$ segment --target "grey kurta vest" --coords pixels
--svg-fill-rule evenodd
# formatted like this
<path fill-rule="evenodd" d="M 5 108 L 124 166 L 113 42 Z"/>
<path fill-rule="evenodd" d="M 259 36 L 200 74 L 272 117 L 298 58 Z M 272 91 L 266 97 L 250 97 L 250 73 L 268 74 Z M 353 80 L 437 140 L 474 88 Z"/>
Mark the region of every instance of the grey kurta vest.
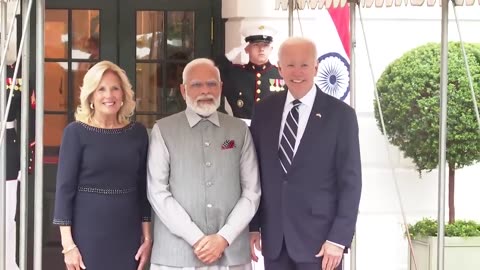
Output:
<path fill-rule="evenodd" d="M 181 112 L 157 121 L 159 127 L 170 156 L 170 176 L 169 180 L 170 190 L 174 198 L 186 211 L 197 226 L 207 235 L 217 233 L 226 222 L 227 218 L 239 199 L 242 192 L 240 182 L 240 160 L 247 127 L 241 120 L 219 113 L 219 127 L 207 120 L 202 120 L 193 127 L 189 126 L 185 112 Z M 195 255 L 192 248 L 187 242 L 171 233 L 155 214 L 154 226 L 155 234 L 155 242 L 152 253 L 151 262 L 155 264 L 179 267 L 205 266 Z M 250 263 L 249 240 L 248 228 L 245 228 L 242 232 L 225 251 L 221 259 L 215 263 L 224 266 Z M 230 141 L 234 141 L 235 147 L 230 149 L 222 149 L 222 145 Z"/>

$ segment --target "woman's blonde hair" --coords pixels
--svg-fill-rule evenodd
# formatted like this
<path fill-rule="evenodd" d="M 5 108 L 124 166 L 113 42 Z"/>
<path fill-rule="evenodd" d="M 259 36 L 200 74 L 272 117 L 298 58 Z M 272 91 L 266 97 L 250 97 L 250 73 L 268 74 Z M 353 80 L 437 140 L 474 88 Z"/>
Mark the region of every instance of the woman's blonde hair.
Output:
<path fill-rule="evenodd" d="M 117 115 L 119 123 L 124 124 L 128 124 L 130 121 L 130 117 L 133 115 L 135 107 L 134 94 L 132 86 L 127 77 L 125 71 L 115 64 L 109 61 L 101 61 L 90 68 L 84 77 L 83 84 L 80 88 L 80 104 L 77 109 L 75 115 L 75 119 L 84 123 L 91 124 L 94 113 L 94 109 L 91 109 L 90 100 L 93 94 L 98 87 L 103 77 L 106 72 L 112 72 L 118 76 L 121 82 L 121 88 L 123 92 L 123 104 Z"/>

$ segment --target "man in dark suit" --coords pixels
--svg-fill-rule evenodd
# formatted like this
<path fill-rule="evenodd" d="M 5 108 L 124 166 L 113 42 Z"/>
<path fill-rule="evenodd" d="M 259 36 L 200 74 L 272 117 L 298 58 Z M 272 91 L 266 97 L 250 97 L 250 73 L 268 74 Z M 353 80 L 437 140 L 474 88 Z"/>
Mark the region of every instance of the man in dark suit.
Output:
<path fill-rule="evenodd" d="M 261 176 L 262 196 L 260 208 L 250 225 L 251 235 L 251 253 L 253 261 L 257 259 L 253 248 L 262 249 L 266 270 L 333 270 L 339 266 L 344 252 L 350 245 L 354 234 L 361 192 L 361 167 L 357 121 L 355 111 L 344 103 L 322 92 L 313 82 L 318 66 L 316 48 L 312 41 L 302 38 L 289 38 L 279 47 L 279 70 L 289 90 L 271 96 L 256 105 L 251 125 L 251 130 L 259 161 Z"/>

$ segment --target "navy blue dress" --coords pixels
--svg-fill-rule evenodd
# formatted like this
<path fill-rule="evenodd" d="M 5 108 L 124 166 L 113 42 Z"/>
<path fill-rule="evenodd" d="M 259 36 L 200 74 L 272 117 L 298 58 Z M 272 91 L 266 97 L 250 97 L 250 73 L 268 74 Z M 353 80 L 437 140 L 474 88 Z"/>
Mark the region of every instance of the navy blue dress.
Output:
<path fill-rule="evenodd" d="M 78 247 L 87 269 L 92 270 L 114 269 L 119 270 L 133 270 L 137 268 L 137 262 L 134 257 L 141 243 L 142 230 L 141 225 L 143 221 L 150 221 L 151 215 L 151 209 L 146 196 L 146 163 L 148 144 L 148 135 L 144 126 L 139 123 L 133 122 L 122 128 L 114 129 L 104 129 L 93 127 L 81 122 L 72 122 L 65 128 L 60 149 L 56 188 L 55 210 L 53 223 L 58 225 L 71 226 L 73 239 Z"/>

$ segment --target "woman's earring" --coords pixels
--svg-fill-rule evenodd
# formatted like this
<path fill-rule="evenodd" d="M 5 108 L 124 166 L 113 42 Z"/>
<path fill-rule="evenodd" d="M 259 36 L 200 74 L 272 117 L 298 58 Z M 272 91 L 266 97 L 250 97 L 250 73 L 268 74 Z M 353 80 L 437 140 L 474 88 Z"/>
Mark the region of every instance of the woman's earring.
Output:
<path fill-rule="evenodd" d="M 121 103 L 121 106 L 125 105 L 124 104 L 123 100 Z"/>
<path fill-rule="evenodd" d="M 94 110 L 94 106 L 93 103 L 90 103 L 90 107 L 93 111 Z"/>

